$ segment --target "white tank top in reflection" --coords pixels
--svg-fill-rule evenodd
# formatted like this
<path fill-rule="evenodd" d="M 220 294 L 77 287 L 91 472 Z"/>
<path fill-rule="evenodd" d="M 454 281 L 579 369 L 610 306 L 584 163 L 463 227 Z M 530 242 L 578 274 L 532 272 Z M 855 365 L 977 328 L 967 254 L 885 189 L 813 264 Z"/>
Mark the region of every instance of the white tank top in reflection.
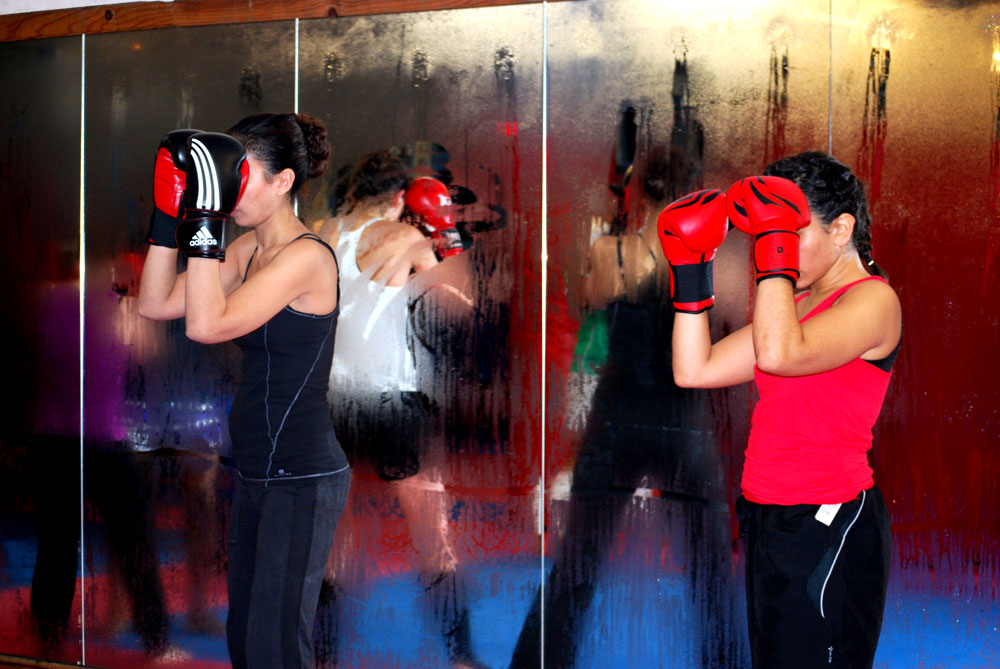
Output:
<path fill-rule="evenodd" d="M 337 329 L 330 383 L 330 396 L 332 401 L 340 393 L 362 394 L 376 392 L 417 390 L 417 375 L 413 356 L 407 345 L 408 297 L 406 286 L 392 287 L 371 279 L 377 267 L 372 267 L 362 273 L 357 264 L 357 248 L 362 235 L 378 218 L 372 218 L 354 230 L 340 232 L 335 250 L 339 263 L 341 293 L 340 316 Z"/>

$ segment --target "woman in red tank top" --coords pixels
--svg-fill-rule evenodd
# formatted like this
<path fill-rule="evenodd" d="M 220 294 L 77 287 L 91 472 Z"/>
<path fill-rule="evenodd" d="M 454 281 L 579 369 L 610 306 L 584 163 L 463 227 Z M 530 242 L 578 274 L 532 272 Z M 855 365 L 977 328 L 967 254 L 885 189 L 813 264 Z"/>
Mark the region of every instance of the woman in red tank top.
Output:
<path fill-rule="evenodd" d="M 888 516 L 867 461 L 874 424 L 882 404 L 901 336 L 901 310 L 898 298 L 871 257 L 870 220 L 864 187 L 848 168 L 823 152 L 807 152 L 775 162 L 761 176 L 739 180 L 726 195 L 730 221 L 752 235 L 757 284 L 752 323 L 716 342 L 711 341 L 707 311 L 677 314 L 674 322 L 672 356 L 675 381 L 685 387 L 715 388 L 755 380 L 760 397 L 755 407 L 738 510 L 747 551 L 746 576 L 749 631 L 754 667 L 871 667 L 881 625 L 891 550 Z M 692 220 L 668 233 L 691 245 L 700 224 L 697 211 Z"/>

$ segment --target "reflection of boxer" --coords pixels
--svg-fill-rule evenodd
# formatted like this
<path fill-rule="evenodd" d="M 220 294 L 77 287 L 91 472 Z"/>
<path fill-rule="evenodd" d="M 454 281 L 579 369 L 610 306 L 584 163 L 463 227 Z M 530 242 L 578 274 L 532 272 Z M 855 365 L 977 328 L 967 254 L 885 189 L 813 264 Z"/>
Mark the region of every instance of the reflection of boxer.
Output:
<path fill-rule="evenodd" d="M 462 261 L 454 257 L 464 249 L 460 236 L 451 221 L 449 192 L 441 182 L 427 177 L 410 182 L 406 165 L 387 149 L 364 157 L 350 174 L 344 206 L 320 225 L 320 235 L 335 247 L 341 266 L 343 327 L 340 331 L 331 376 L 331 408 L 340 438 L 360 457 L 368 458 L 381 479 L 395 482 L 394 490 L 404 512 L 414 547 L 423 564 L 420 580 L 426 590 L 428 603 L 454 666 L 478 666 L 470 648 L 468 615 L 457 573 L 457 564 L 447 515 L 449 500 L 437 478 L 441 449 L 429 449 L 435 411 L 429 398 L 419 390 L 415 353 L 409 345 L 414 325 L 410 321 L 414 300 L 435 299 L 436 309 L 460 292 L 436 290 Z M 421 219 L 431 238 L 413 226 L 399 221 L 406 203 Z M 461 310 L 468 302 L 459 298 L 450 305 Z M 445 299 L 430 298 L 440 292 L 446 293 Z"/>
<path fill-rule="evenodd" d="M 747 542 L 746 579 L 750 641 L 754 666 L 810 666 L 871 667 L 882 620 L 889 566 L 890 542 L 888 515 L 867 461 L 873 426 L 882 405 L 902 333 L 899 300 L 871 261 L 870 222 L 864 187 L 848 168 L 823 153 L 809 152 L 781 160 L 767 167 L 766 176 L 740 180 L 728 192 L 729 219 L 754 237 L 754 260 L 758 286 L 752 323 L 713 344 L 706 311 L 687 308 L 676 316 L 673 329 L 673 371 L 678 383 L 692 387 L 719 387 L 755 380 L 758 389 L 742 482 L 743 496 L 738 504 Z M 711 297 L 711 271 L 707 261 L 725 230 L 727 207 L 719 208 L 721 192 L 684 198 L 661 213 L 665 253 L 675 265 L 675 300 L 694 305 Z"/>
<path fill-rule="evenodd" d="M 84 334 L 84 365 L 87 370 L 84 389 L 84 433 L 83 490 L 86 500 L 94 504 L 105 523 L 110 571 L 109 588 L 122 593 L 127 602 L 121 613 L 123 622 L 130 608 L 133 627 L 150 657 L 180 658 L 178 649 L 168 647 L 168 618 L 153 540 L 153 524 L 149 495 L 128 437 L 128 427 L 123 408 L 125 376 L 132 345 L 117 323 L 136 298 L 113 291 L 113 276 L 108 265 L 107 272 L 95 271 L 94 291 L 87 298 L 87 316 Z M 80 512 L 79 367 L 79 285 L 75 277 L 64 276 L 40 289 L 39 353 L 38 376 L 50 381 L 39 397 L 35 412 L 36 434 L 31 452 L 39 535 L 39 548 L 32 584 L 32 612 L 43 641 L 43 652 L 57 654 L 69 618 L 77 578 Z"/>
<path fill-rule="evenodd" d="M 564 534 L 555 545 L 551 569 L 544 582 L 544 667 L 574 667 L 580 638 L 604 566 L 639 489 L 654 489 L 658 507 L 670 518 L 672 559 L 686 564 L 701 655 L 701 667 L 729 666 L 735 650 L 724 629 L 731 604 L 727 596 L 725 560 L 729 522 L 726 506 L 718 500 L 723 495 L 707 395 L 682 389 L 674 385 L 663 349 L 674 317 L 667 292 L 667 268 L 657 242 L 653 214 L 671 185 L 670 157 L 661 147 L 653 147 L 642 159 L 641 171 L 635 175 L 641 195 L 639 226 L 631 225 L 619 213 L 613 233 L 596 238 L 591 247 L 584 291 L 589 309 L 605 311 L 608 324 L 608 348 L 574 466 L 569 500 L 566 504 Z M 540 605 L 537 599 L 523 626 L 510 665 L 512 669 L 537 667 L 543 629 Z"/>
<path fill-rule="evenodd" d="M 338 342 L 331 373 L 330 403 L 341 440 L 351 448 L 359 448 L 372 462 L 381 479 L 400 480 L 418 473 L 421 430 L 427 428 L 427 402 L 417 393 L 417 373 L 412 352 L 406 347 L 408 287 L 409 277 L 438 264 L 429 241 L 415 227 L 399 222 L 409 181 L 405 168 L 390 151 L 368 155 L 351 174 L 347 202 L 337 217 L 323 221 L 318 234 L 336 249 L 341 268 L 342 312 L 345 318 L 338 332 Z M 374 428 L 388 432 L 376 435 L 370 430 Z"/>
<path fill-rule="evenodd" d="M 329 152 L 325 127 L 315 119 L 300 114 L 258 114 L 239 121 L 226 135 L 178 130 L 165 136 L 156 162 L 156 217 L 150 232 L 151 243 L 140 290 L 140 313 L 156 320 L 185 317 L 188 336 L 205 343 L 235 339 L 243 352 L 242 378 L 229 416 L 233 458 L 239 471 L 230 522 L 228 647 L 235 667 L 299 667 L 312 665 L 311 631 L 323 571 L 335 527 L 345 503 L 349 480 L 347 461 L 330 424 L 326 396 L 338 316 L 338 271 L 333 251 L 306 228 L 294 214 L 293 196 L 306 180 L 324 172 Z M 224 221 L 230 211 L 237 224 L 251 230 L 225 249 Z M 176 275 L 177 244 L 189 258 L 187 272 Z"/>

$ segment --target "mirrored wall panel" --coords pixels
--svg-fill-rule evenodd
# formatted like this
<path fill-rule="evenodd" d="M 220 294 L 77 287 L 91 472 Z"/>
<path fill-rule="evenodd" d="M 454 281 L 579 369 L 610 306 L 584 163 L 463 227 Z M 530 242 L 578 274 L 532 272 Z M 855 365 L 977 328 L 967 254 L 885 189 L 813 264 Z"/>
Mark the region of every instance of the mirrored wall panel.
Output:
<path fill-rule="evenodd" d="M 993 3 L 950 9 L 929 2 L 903 8 L 872 2 L 834 4 L 834 41 L 844 46 L 835 52 L 833 152 L 855 167 L 868 184 L 872 207 L 873 258 L 887 271 L 900 296 L 904 312 L 904 342 L 877 433 L 872 459 L 877 481 L 889 503 L 893 522 L 894 562 L 880 656 L 891 666 L 912 666 L 922 662 L 983 667 L 995 661 L 998 643 L 980 641 L 998 612 L 995 592 L 998 518 L 994 452 L 1000 432 L 997 400 L 998 339 L 997 292 L 998 264 L 997 195 L 1000 184 L 998 59 L 1000 55 L 997 8 Z"/>
<path fill-rule="evenodd" d="M 780 4 L 764 7 L 674 6 L 592 2 L 553 5 L 549 12 L 549 324 L 549 411 L 546 478 L 550 519 L 545 541 L 551 564 L 542 601 L 521 631 L 522 666 L 544 635 L 546 666 L 621 666 L 746 666 L 744 616 L 732 504 L 739 482 L 751 397 L 746 385 L 714 392 L 676 387 L 669 362 L 673 314 L 668 267 L 657 238 L 656 218 L 663 207 L 691 191 L 727 187 L 738 177 L 759 172 L 770 160 L 796 150 L 826 147 L 827 57 L 812 46 L 826 34 L 825 5 Z M 747 324 L 751 279 L 746 238 L 733 234 L 724 243 L 715 262 L 716 305 L 710 315 L 716 338 Z"/>
<path fill-rule="evenodd" d="M 0 86 L 3 90 L 0 154 L 0 197 L 4 203 L 4 229 L 10 243 L 8 258 L 2 265 L 4 329 L 3 377 L 14 386 L 7 392 L 0 446 L 0 652 L 76 662 L 81 658 L 80 614 L 82 593 L 79 580 L 80 500 L 80 264 L 79 165 L 82 50 L 80 39 L 63 39 L 0 45 Z"/>
<path fill-rule="evenodd" d="M 227 419 L 239 373 L 239 352 L 233 344 L 200 345 L 186 337 L 184 320 L 153 321 L 138 315 L 139 282 L 147 252 L 147 234 L 153 209 L 153 167 L 161 137 L 178 127 L 222 132 L 249 113 L 290 110 L 294 102 L 294 22 L 111 34 L 87 38 L 85 203 L 87 280 L 85 294 L 84 469 L 87 662 L 102 666 L 134 666 L 147 660 L 228 663 L 224 634 L 226 615 L 227 518 L 234 484 Z M 231 238 L 240 231 L 231 225 Z"/>
<path fill-rule="evenodd" d="M 541 469 L 540 444 L 541 253 L 542 13 L 534 6 L 301 22 L 299 109 L 326 122 L 332 150 L 328 175 L 300 199 L 300 209 L 336 250 L 341 267 L 341 307 L 330 397 L 337 433 L 352 462 L 352 490 L 329 563 L 317 623 L 319 659 L 345 666 L 504 666 L 539 580 L 537 507 Z M 417 263 L 406 279 L 394 280 L 372 266 L 372 257 L 391 247 L 400 223 L 418 227 L 415 244 L 441 239 L 445 216 L 456 229 L 454 245 L 437 251 L 441 262 Z M 434 183 L 451 203 L 437 220 L 427 213 L 415 187 Z M 400 174 L 410 185 L 402 213 L 394 205 L 400 185 L 382 187 Z"/>

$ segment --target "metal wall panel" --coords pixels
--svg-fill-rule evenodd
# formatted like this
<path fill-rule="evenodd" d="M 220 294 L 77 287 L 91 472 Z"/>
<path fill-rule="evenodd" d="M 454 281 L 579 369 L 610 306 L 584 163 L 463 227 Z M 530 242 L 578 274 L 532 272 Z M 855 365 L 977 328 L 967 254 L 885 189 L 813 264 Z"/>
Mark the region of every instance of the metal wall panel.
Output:
<path fill-rule="evenodd" d="M 1000 50 L 996 3 L 968 3 L 963 9 L 926 1 L 899 8 L 873 2 L 833 3 L 835 51 L 833 149 L 867 181 L 873 203 L 873 254 L 899 292 L 904 314 L 903 346 L 878 427 L 871 460 L 893 520 L 894 562 L 879 658 L 889 666 L 913 666 L 923 662 L 952 666 L 987 666 L 995 662 L 1000 645 L 983 636 L 997 617 L 996 589 L 998 541 L 997 445 L 999 434 L 996 369 L 1000 370 L 997 285 L 997 195 L 1000 182 L 998 143 L 998 54 Z"/>
<path fill-rule="evenodd" d="M 155 323 L 137 314 L 138 283 L 145 254 L 145 237 L 152 208 L 152 166 L 160 137 L 171 129 L 188 127 L 221 132 L 246 115 L 260 111 L 288 111 L 294 104 L 294 21 L 101 35 L 87 38 L 86 109 L 86 308 L 84 405 L 86 612 L 87 662 L 103 666 L 131 666 L 150 657 L 207 663 L 228 661 L 223 635 L 226 610 L 226 530 L 232 482 L 227 417 L 238 373 L 239 355 L 232 344 L 205 346 L 186 339 L 182 320 Z"/>
<path fill-rule="evenodd" d="M 391 148 L 406 161 L 412 176 L 433 176 L 447 183 L 458 206 L 454 218 L 473 244 L 467 251 L 409 279 L 405 289 L 408 333 L 407 354 L 415 357 L 418 377 L 416 393 L 428 407 L 422 430 L 380 430 L 366 425 L 366 390 L 350 379 L 333 378 L 332 412 L 353 467 L 352 491 L 327 573 L 330 598 L 320 604 L 318 654 L 351 666 L 442 666 L 461 657 L 500 667 L 507 662 L 518 624 L 538 582 L 536 503 L 540 476 L 540 383 L 541 281 L 539 271 L 541 232 L 541 10 L 519 7 L 301 22 L 300 111 L 322 118 L 328 126 L 333 153 L 327 176 L 301 199 L 302 210 L 314 222 L 334 216 L 345 195 L 337 188 L 346 173 L 370 152 Z M 353 341 L 343 335 L 338 333 L 337 356 L 367 356 L 372 349 L 403 345 L 382 328 Z M 392 482 L 379 477 L 387 452 L 417 448 L 420 470 Z M 357 312 L 349 294 L 342 303 L 344 321 Z M 368 284 L 376 293 L 385 289 L 373 281 Z"/>
<path fill-rule="evenodd" d="M 4 203 L 3 230 L 9 244 L 7 260 L 0 264 L 3 277 L 4 349 L 0 369 L 10 384 L 0 440 L 0 539 L 0 651 L 76 662 L 81 658 L 79 564 L 76 550 L 80 532 L 79 358 L 80 126 L 82 49 L 79 37 L 0 46 L 0 86 L 3 90 L 0 154 L 0 197 Z"/>

